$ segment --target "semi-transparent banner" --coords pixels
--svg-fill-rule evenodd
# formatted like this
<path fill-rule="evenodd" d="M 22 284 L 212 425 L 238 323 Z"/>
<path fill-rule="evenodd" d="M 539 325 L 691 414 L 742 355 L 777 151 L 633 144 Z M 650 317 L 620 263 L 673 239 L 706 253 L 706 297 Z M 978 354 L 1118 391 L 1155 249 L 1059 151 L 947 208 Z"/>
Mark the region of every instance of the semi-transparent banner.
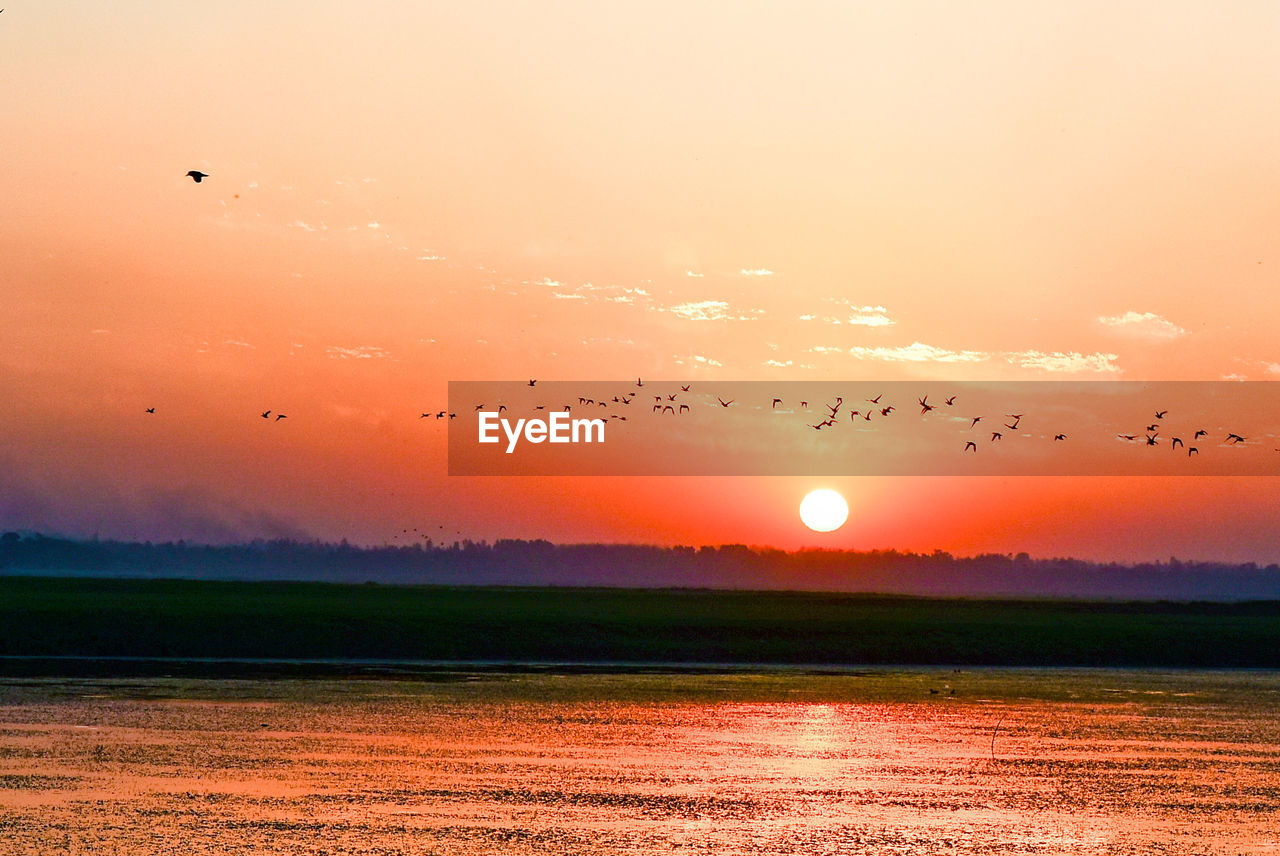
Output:
<path fill-rule="evenodd" d="M 1280 475 L 1280 382 L 755 382 L 686 382 L 638 379 L 619 381 L 457 381 L 449 383 L 449 411 L 432 416 L 448 420 L 450 475 L 746 475 L 750 476 L 919 475 Z"/>

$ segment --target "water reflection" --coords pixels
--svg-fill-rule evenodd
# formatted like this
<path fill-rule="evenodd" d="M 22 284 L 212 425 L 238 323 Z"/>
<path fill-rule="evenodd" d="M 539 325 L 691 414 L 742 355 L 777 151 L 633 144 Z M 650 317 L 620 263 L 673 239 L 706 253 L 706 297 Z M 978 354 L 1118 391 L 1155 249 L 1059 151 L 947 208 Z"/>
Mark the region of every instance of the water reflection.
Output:
<path fill-rule="evenodd" d="M 1273 853 L 1280 845 L 1280 727 L 1275 718 L 1280 676 L 1254 673 L 972 672 L 957 675 L 938 670 L 847 675 L 498 675 L 458 682 L 0 681 L 0 853 L 460 853 L 649 853 L 677 850 L 736 854 L 915 853 Z"/>

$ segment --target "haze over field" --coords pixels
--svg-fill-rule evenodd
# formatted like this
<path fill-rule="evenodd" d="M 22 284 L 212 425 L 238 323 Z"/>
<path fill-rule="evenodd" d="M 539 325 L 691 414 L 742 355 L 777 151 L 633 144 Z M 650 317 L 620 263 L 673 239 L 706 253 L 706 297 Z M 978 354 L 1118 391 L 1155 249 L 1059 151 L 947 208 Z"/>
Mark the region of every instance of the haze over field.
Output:
<path fill-rule="evenodd" d="M 0 528 L 136 539 L 234 542 L 262 536 L 388 543 L 414 528 L 452 538 L 798 546 L 1138 559 L 1280 560 L 1274 525 L 1280 478 L 1133 478 L 468 478 L 447 476 L 445 422 L 419 417 L 446 407 L 448 380 L 666 380 L 713 388 L 716 381 L 1280 380 L 1280 217 L 1278 9 L 1270 4 L 926 4 L 432 3 L 229 3 L 18 4 L 0 14 L 0 113 L 12 118 L 0 140 L 0 312 Z M 826 536 L 805 530 L 795 511 L 802 495 L 825 485 L 849 498 L 850 522 Z M 1272 455 L 1280 420 L 1249 440 Z"/>

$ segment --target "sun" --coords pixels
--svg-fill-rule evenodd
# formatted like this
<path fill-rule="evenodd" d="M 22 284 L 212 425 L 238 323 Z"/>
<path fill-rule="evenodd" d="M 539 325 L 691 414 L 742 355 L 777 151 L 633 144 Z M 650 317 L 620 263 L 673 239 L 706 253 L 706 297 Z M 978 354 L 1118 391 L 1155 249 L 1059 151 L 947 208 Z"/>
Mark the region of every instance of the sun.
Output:
<path fill-rule="evenodd" d="M 799 513 L 802 521 L 810 529 L 819 532 L 829 532 L 840 528 L 848 518 L 848 505 L 843 496 L 834 490 L 824 488 L 811 491 L 802 500 L 799 507 Z"/>

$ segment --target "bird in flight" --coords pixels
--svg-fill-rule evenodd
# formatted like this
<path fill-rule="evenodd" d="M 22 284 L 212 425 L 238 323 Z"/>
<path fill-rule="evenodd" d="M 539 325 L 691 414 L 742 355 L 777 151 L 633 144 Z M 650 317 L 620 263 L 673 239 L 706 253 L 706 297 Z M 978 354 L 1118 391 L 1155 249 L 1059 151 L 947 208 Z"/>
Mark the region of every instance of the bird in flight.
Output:
<path fill-rule="evenodd" d="M 878 404 L 882 397 L 883 393 L 876 395 L 876 397 L 872 399 L 867 399 L 868 403 Z"/>
<path fill-rule="evenodd" d="M 269 419 L 271 412 L 270 410 L 269 410 L 262 413 L 261 416 L 264 419 Z"/>
<path fill-rule="evenodd" d="M 944 402 L 945 405 L 952 406 L 957 396 L 949 396 Z"/>
<path fill-rule="evenodd" d="M 983 419 L 982 415 L 977 417 L 973 417 L 971 422 L 970 429 L 976 426 L 977 423 Z"/>
<path fill-rule="evenodd" d="M 155 408 L 153 407 L 148 407 L 150 408 L 146 408 L 146 413 L 150 414 L 154 414 L 155 412 Z M 0 11 L 4 11 L 1 8 Z"/>
<path fill-rule="evenodd" d="M 993 432 L 991 435 L 991 442 L 1001 439 L 1003 435 L 998 432 Z"/>
<path fill-rule="evenodd" d="M 1207 436 L 1207 430 L 1201 429 L 1196 431 L 1193 437 L 1193 440 L 1197 439 L 1202 436 Z"/>
<path fill-rule="evenodd" d="M 922 415 L 935 408 L 927 403 L 927 395 L 922 398 L 918 399 L 918 402 L 921 407 L 921 413 Z"/>
<path fill-rule="evenodd" d="M 1065 440 L 1067 435 L 1059 433 L 1055 435 L 1053 439 L 1056 441 Z"/>
<path fill-rule="evenodd" d="M 976 453 L 977 449 L 976 443 L 972 441 L 968 441 L 965 447 L 965 451 L 969 451 L 971 450 Z"/>
<path fill-rule="evenodd" d="M 527 386 L 532 387 L 536 385 L 536 380 L 534 379 L 530 379 L 532 380 L 529 380 Z"/>
<path fill-rule="evenodd" d="M 681 385 L 681 391 L 688 392 L 690 389 L 690 385 Z"/>
<path fill-rule="evenodd" d="M 1173 437 L 1171 441 L 1171 448 L 1175 449 L 1180 446 L 1185 445 L 1181 439 L 1177 437 Z"/>
<path fill-rule="evenodd" d="M 1226 439 L 1234 444 L 1245 442 L 1245 438 L 1237 434 L 1233 433 L 1229 433 Z"/>
<path fill-rule="evenodd" d="M 1162 419 L 1168 413 L 1167 409 L 1162 411 L 1155 411 L 1155 419 Z"/>
<path fill-rule="evenodd" d="M 717 401 L 722 405 L 720 406 L 727 408 L 736 400 L 732 400 L 732 399 L 727 402 L 717 396 Z"/>
<path fill-rule="evenodd" d="M 772 401 L 772 408 L 775 410 L 778 404 L 782 403 L 782 399 L 778 398 L 774 398 Z"/>
<path fill-rule="evenodd" d="M 186 175 L 192 178 L 195 183 L 200 183 L 205 178 L 210 175 L 197 170 L 191 170 L 186 173 Z"/>
<path fill-rule="evenodd" d="M 277 413 L 275 422 L 276 421 L 287 418 L 287 415 L 283 414 L 278 414 Z"/>
<path fill-rule="evenodd" d="M 1194 447 L 1188 447 L 1188 458 L 1194 453 L 1198 453 L 1199 452 L 1198 448 Z"/>

